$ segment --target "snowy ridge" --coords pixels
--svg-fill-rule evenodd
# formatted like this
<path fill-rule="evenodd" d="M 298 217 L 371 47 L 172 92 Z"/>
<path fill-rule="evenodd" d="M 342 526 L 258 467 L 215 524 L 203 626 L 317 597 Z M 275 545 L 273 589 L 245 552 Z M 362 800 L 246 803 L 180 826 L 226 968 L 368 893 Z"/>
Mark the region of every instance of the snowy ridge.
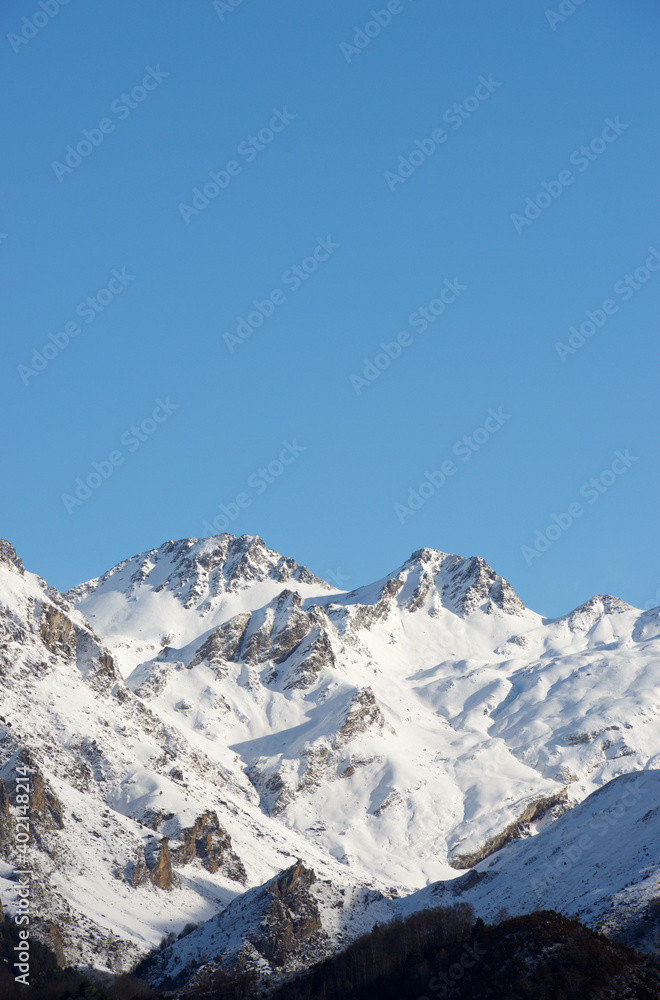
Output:
<path fill-rule="evenodd" d="M 123 561 L 99 578 L 72 589 L 65 596 L 77 606 L 94 608 L 91 615 L 110 647 L 122 651 L 119 658 L 126 669 L 135 665 L 136 654 L 159 649 L 163 638 L 169 635 L 182 642 L 199 637 L 202 619 L 207 630 L 241 610 L 260 607 L 292 581 L 305 594 L 326 593 L 334 589 L 294 562 L 267 548 L 257 536 L 243 536 L 240 540 L 225 534 L 203 540 L 189 539 L 166 542 L 158 548 Z"/>

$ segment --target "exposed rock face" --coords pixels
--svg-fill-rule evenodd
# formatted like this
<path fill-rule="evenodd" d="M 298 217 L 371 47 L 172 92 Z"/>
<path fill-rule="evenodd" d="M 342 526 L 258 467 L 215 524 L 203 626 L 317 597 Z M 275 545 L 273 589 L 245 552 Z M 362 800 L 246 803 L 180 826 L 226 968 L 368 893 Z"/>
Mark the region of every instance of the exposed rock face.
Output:
<path fill-rule="evenodd" d="M 274 966 L 282 967 L 289 963 L 303 944 L 309 941 L 322 927 L 320 913 L 316 902 L 309 892 L 309 887 L 317 880 L 314 871 L 304 867 L 300 859 L 296 864 L 281 874 L 268 888 L 269 894 L 273 897 L 262 923 L 265 932 L 261 941 L 253 941 L 259 952 Z"/>
<path fill-rule="evenodd" d="M 488 613 L 492 613 L 494 608 L 497 608 L 508 614 L 513 615 L 520 614 L 525 610 L 525 606 L 508 582 L 499 577 L 491 587 L 489 591 L 489 598 Z"/>
<path fill-rule="evenodd" d="M 242 645 L 240 656 L 240 660 L 251 665 L 256 665 L 269 659 L 271 646 L 270 639 L 271 621 L 267 619 L 262 626 L 254 631 L 248 629 Z M 255 616 L 251 616 L 251 624 L 254 617 Z"/>
<path fill-rule="evenodd" d="M 123 681 L 118 672 L 112 655 L 106 650 L 101 648 L 93 659 L 91 668 L 88 670 L 86 678 L 88 683 L 97 691 L 101 691 L 106 694 L 109 693 L 114 684 L 119 683 L 123 686 Z"/>
<path fill-rule="evenodd" d="M 370 630 L 373 624 L 386 618 L 394 605 L 396 596 L 403 586 L 403 581 L 395 577 L 387 581 L 381 590 L 378 601 L 374 605 L 365 604 L 357 606 L 352 618 L 352 625 L 354 629 L 362 629 Z"/>
<path fill-rule="evenodd" d="M 240 859 L 231 848 L 231 836 L 220 826 L 216 812 L 207 811 L 196 819 L 192 827 L 184 828 L 180 833 L 181 846 L 172 850 L 171 857 L 173 863 L 180 866 L 187 864 L 198 858 L 211 873 L 221 869 L 234 881 L 245 883 L 246 872 Z"/>
<path fill-rule="evenodd" d="M 157 697 L 165 689 L 173 671 L 172 665 L 165 663 L 157 662 L 150 664 L 150 668 L 146 677 L 138 683 L 133 683 L 133 679 L 131 679 L 131 685 L 134 692 L 140 699 L 147 700 Z"/>
<path fill-rule="evenodd" d="M 58 603 L 43 602 L 39 620 L 39 632 L 43 645 L 51 654 L 72 660 L 75 656 L 78 667 L 89 685 L 99 692 L 107 693 L 116 682 L 122 682 L 112 656 L 100 643 L 94 634 L 75 625 L 63 609 L 67 604 L 60 595 L 51 590 L 51 595 Z"/>
<path fill-rule="evenodd" d="M 352 698 L 344 722 L 340 728 L 334 741 L 335 747 L 340 747 L 359 734 L 374 726 L 380 729 L 385 725 L 385 720 L 381 710 L 377 703 L 372 689 L 368 687 L 356 692 Z"/>
<path fill-rule="evenodd" d="M 0 620 L 0 667 L 5 668 L 0 672 L 4 673 L 11 663 L 12 647 L 16 644 L 20 645 L 24 643 L 27 635 L 26 625 L 9 611 L 3 611 Z"/>
<path fill-rule="evenodd" d="M 45 833 L 56 830 L 61 830 L 65 827 L 62 807 L 60 801 L 44 779 L 31 754 L 23 748 L 10 760 L 3 770 L 3 779 L 8 783 L 9 789 L 0 782 L 0 813 L 2 809 L 3 792 L 7 802 L 5 817 L 9 816 L 8 802 L 15 806 L 17 769 L 19 766 L 28 768 L 29 772 L 27 778 L 19 780 L 28 782 L 30 789 L 28 818 L 32 832 L 38 842 Z M 0 829 L 2 826 L 2 820 L 0 816 Z"/>
<path fill-rule="evenodd" d="M 471 868 L 479 862 L 508 844 L 529 834 L 529 823 L 539 819 L 552 809 L 556 809 L 560 812 L 567 808 L 567 790 L 564 788 L 555 795 L 547 797 L 540 797 L 531 802 L 514 822 L 506 827 L 503 831 L 489 840 L 477 851 L 463 855 L 458 855 L 448 861 L 451 866 L 460 870 Z"/>
<path fill-rule="evenodd" d="M 167 836 L 159 840 L 155 839 L 149 842 L 145 848 L 145 860 L 150 880 L 155 887 L 162 889 L 169 889 L 174 885 L 175 879 L 172 870 Z"/>
<path fill-rule="evenodd" d="M 429 596 L 435 588 L 435 581 L 431 574 L 427 573 L 422 576 L 414 592 L 405 605 L 408 611 L 413 613 L 421 609 Z"/>
<path fill-rule="evenodd" d="M 285 683 L 285 689 L 298 688 L 306 689 L 313 685 L 322 670 L 337 666 L 329 634 L 325 630 L 318 632 L 302 653 L 300 661 L 295 667 L 290 676 Z"/>
<path fill-rule="evenodd" d="M 487 602 L 487 611 L 491 613 L 496 608 L 508 614 L 518 614 L 524 611 L 525 607 L 506 580 L 498 576 L 481 557 L 473 557 L 466 559 L 451 557 L 442 568 L 448 573 L 449 579 L 443 595 L 461 613 L 468 615 Z"/>
<path fill-rule="evenodd" d="M 50 604 L 43 604 L 40 620 L 40 633 L 44 644 L 51 653 L 64 653 L 70 656 L 76 648 L 75 630 L 73 624 L 63 611 Z"/>
<path fill-rule="evenodd" d="M 296 648 L 310 631 L 310 621 L 308 616 L 301 611 L 301 599 L 299 594 L 285 589 L 279 597 L 276 604 L 276 613 L 285 612 L 284 622 L 271 632 L 271 654 L 275 663 L 283 662 Z"/>
<path fill-rule="evenodd" d="M 17 555 L 15 548 L 5 539 L 0 539 L 0 563 L 13 567 L 23 576 L 25 572 L 22 560 Z"/>
<path fill-rule="evenodd" d="M 189 665 L 190 669 L 204 661 L 214 669 L 219 680 L 225 675 L 227 662 L 244 663 L 252 668 L 273 663 L 272 679 L 282 672 L 285 676 L 284 689 L 307 688 L 313 685 L 322 670 L 337 665 L 332 646 L 331 633 L 336 631 L 322 608 L 312 604 L 305 612 L 301 608 L 301 596 L 296 592 L 284 590 L 268 609 L 266 614 L 241 613 L 214 631 L 199 648 Z"/>
<path fill-rule="evenodd" d="M 205 660 L 213 667 L 222 674 L 221 667 L 222 661 L 238 662 L 242 642 L 251 618 L 250 613 L 243 613 L 234 617 L 228 622 L 214 631 L 199 648 L 195 656 L 189 665 L 191 669 Z"/>
<path fill-rule="evenodd" d="M 268 760 L 258 758 L 250 763 L 246 769 L 246 773 L 259 794 L 261 805 L 265 812 L 274 816 L 279 815 L 293 799 L 300 786 L 298 781 L 292 789 L 286 784 L 280 771 L 283 765 L 280 763 L 274 767 Z"/>
<path fill-rule="evenodd" d="M 135 888 L 144 885 L 149 879 L 149 873 L 146 863 L 144 847 L 141 846 L 136 853 L 135 858 L 128 862 L 125 867 L 123 873 L 124 878 Z"/>
<path fill-rule="evenodd" d="M 379 817 L 388 809 L 402 801 L 402 795 L 396 790 L 391 791 L 385 799 L 377 808 L 373 809 L 373 815 Z"/>
<path fill-rule="evenodd" d="M 126 865 L 123 872 L 117 872 L 119 877 L 123 876 L 135 889 L 149 883 L 157 888 L 168 889 L 176 884 L 176 877 L 172 870 L 169 848 L 169 838 L 165 837 L 161 838 L 154 837 L 148 841 L 146 845 L 140 846 L 133 857 Z"/>

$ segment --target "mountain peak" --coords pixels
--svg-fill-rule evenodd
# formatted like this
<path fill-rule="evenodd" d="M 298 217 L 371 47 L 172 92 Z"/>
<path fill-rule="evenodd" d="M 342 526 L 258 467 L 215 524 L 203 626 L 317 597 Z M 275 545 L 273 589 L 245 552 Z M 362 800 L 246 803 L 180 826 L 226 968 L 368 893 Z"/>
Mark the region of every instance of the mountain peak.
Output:
<path fill-rule="evenodd" d="M 632 606 L 615 596 L 598 594 L 592 597 L 569 613 L 558 620 L 566 623 L 572 632 L 587 632 L 598 622 L 607 616 L 616 615 L 635 610 Z"/>
<path fill-rule="evenodd" d="M 100 577 L 72 589 L 67 595 L 77 603 L 99 590 L 121 590 L 134 599 L 141 590 L 157 592 L 167 590 L 177 598 L 187 609 L 204 604 L 224 593 L 235 593 L 245 590 L 253 584 L 270 580 L 281 583 L 293 580 L 327 590 L 333 589 L 294 560 L 269 549 L 259 536 L 245 535 L 238 537 L 226 533 L 201 539 L 189 538 L 168 541 L 158 548 L 139 554 L 121 562 Z"/>
<path fill-rule="evenodd" d="M 520 614 L 527 609 L 508 582 L 496 573 L 481 556 L 465 557 L 426 547 L 415 551 L 392 577 L 401 580 L 414 575 L 419 580 L 410 600 L 413 611 L 421 605 L 433 590 L 439 597 L 442 605 L 462 615 L 468 615 L 480 608 L 490 615 L 497 610 L 509 614 Z"/>
<path fill-rule="evenodd" d="M 25 571 L 22 560 L 18 556 L 14 547 L 6 539 L 0 539 L 0 563 L 14 567 L 23 576 Z"/>
<path fill-rule="evenodd" d="M 424 547 L 413 552 L 407 561 L 407 563 L 421 562 L 422 563 L 429 563 L 439 558 L 441 560 L 447 557 L 447 554 L 439 550 L 427 547 Z"/>

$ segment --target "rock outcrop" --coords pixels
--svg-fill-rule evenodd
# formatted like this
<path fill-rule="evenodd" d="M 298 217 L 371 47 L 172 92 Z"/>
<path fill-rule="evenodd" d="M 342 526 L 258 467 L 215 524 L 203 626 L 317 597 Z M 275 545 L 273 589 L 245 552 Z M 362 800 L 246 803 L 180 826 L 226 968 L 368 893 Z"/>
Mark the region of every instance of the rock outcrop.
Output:
<path fill-rule="evenodd" d="M 376 701 L 373 690 L 369 687 L 356 691 L 352 697 L 343 723 L 339 729 L 333 743 L 336 748 L 343 746 L 358 735 L 373 727 L 382 730 L 385 724 L 385 720 L 382 712 Z"/>
<path fill-rule="evenodd" d="M 149 880 L 149 873 L 146 863 L 144 847 L 141 845 L 135 853 L 135 857 L 128 862 L 124 868 L 123 875 L 127 882 L 135 888 L 142 886 Z"/>
<path fill-rule="evenodd" d="M 529 824 L 541 818 L 551 810 L 556 810 L 558 816 L 567 808 L 567 790 L 564 788 L 555 795 L 537 798 L 530 802 L 517 819 L 498 834 L 488 840 L 479 850 L 463 855 L 457 855 L 449 859 L 449 864 L 453 867 L 460 870 L 469 869 L 487 857 L 515 840 L 528 836 L 530 832 Z"/>
<path fill-rule="evenodd" d="M 186 865 L 198 858 L 211 874 L 221 869 L 231 879 L 238 882 L 245 883 L 247 875 L 239 856 L 232 850 L 230 835 L 220 826 L 217 815 L 214 811 L 207 811 L 197 818 L 192 826 L 182 829 L 177 839 L 181 841 L 181 846 L 171 849 L 171 862 L 176 866 Z"/>
<path fill-rule="evenodd" d="M 160 889 L 169 889 L 177 884 L 176 876 L 173 871 L 169 849 L 169 838 L 154 836 L 136 849 L 133 857 L 125 865 L 123 871 L 116 871 L 117 877 L 123 877 L 133 888 L 138 888 L 148 884 Z"/>
<path fill-rule="evenodd" d="M 0 539 L 0 562 L 15 569 L 23 576 L 25 572 L 24 566 L 22 561 L 18 556 L 14 547 L 6 539 Z"/>
<path fill-rule="evenodd" d="M 296 592 L 285 590 L 272 602 L 265 614 L 242 612 L 212 632 L 198 649 L 189 664 L 190 669 L 205 661 L 214 671 L 219 680 L 226 675 L 228 663 L 243 663 L 253 668 L 272 664 L 269 682 L 282 675 L 285 691 L 296 688 L 307 689 L 313 685 L 322 671 L 337 666 L 330 633 L 337 633 L 324 609 L 314 604 L 303 611 L 301 596 Z"/>
<path fill-rule="evenodd" d="M 223 676 L 222 661 L 238 662 L 242 642 L 251 618 L 250 613 L 241 613 L 215 630 L 211 634 L 199 648 L 189 665 L 191 669 L 204 661 L 214 668 L 218 676 Z"/>
<path fill-rule="evenodd" d="M 172 870 L 168 844 L 169 840 L 165 837 L 160 840 L 154 839 L 145 846 L 145 860 L 151 883 L 159 889 L 170 889 L 175 883 L 175 877 Z"/>
<path fill-rule="evenodd" d="M 76 641 L 74 625 L 65 613 L 53 605 L 45 603 L 42 608 L 40 619 L 40 632 L 43 643 L 51 653 L 63 653 L 70 656 L 76 651 Z"/>
<path fill-rule="evenodd" d="M 62 805 L 50 786 L 45 780 L 31 753 L 23 748 L 10 759 L 2 770 L 2 774 L 5 784 L 0 783 L 0 812 L 2 812 L 3 795 L 7 806 L 4 811 L 5 821 L 0 816 L 0 829 L 7 824 L 7 817 L 11 820 L 8 808 L 8 804 L 16 805 L 16 779 L 30 787 L 27 817 L 34 838 L 39 843 L 43 835 L 51 831 L 63 830 L 65 825 Z M 23 778 L 18 775 L 18 768 L 27 768 L 27 776 Z"/>
<path fill-rule="evenodd" d="M 443 565 L 443 570 L 448 574 L 448 582 L 443 592 L 443 598 L 452 604 L 455 609 L 464 615 L 469 615 L 483 605 L 488 614 L 497 609 L 507 614 L 514 615 L 524 612 L 525 606 L 508 582 L 496 574 L 492 568 L 480 557 L 472 557 L 465 559 L 453 555 Z"/>
<path fill-rule="evenodd" d="M 260 953 L 275 967 L 282 967 L 290 963 L 299 951 L 322 927 L 321 918 L 317 903 L 308 890 L 316 879 L 314 871 L 305 867 L 300 859 L 296 864 L 285 871 L 267 887 L 272 898 L 262 922 L 264 930 L 263 937 L 252 942 Z"/>

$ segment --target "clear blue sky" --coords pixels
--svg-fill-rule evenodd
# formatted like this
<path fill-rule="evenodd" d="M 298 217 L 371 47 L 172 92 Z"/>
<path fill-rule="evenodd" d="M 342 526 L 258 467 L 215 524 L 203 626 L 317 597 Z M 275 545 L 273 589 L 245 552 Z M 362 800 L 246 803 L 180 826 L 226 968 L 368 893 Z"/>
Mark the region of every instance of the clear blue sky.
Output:
<path fill-rule="evenodd" d="M 561 5 L 533 0 L 403 0 L 398 3 L 286 3 L 147 0 L 57 6 L 57 1 L 8 0 L 1 9 L 4 160 L 0 248 L 4 297 L 2 529 L 31 568 L 62 589 L 97 575 L 123 558 L 172 538 L 204 535 L 225 504 L 231 533 L 252 533 L 326 577 L 340 570 L 346 589 L 380 577 L 422 546 L 486 558 L 536 611 L 557 616 L 600 591 L 644 606 L 660 589 L 657 553 L 659 272 L 660 248 L 658 165 L 660 7 L 652 0 L 586 0 L 562 21 L 546 15 Z M 275 292 L 266 317 L 249 338 L 237 339 L 238 322 Z M 570 354 L 555 348 L 589 317 L 594 312 L 593 334 Z M 381 341 L 401 353 L 375 376 Z"/>

